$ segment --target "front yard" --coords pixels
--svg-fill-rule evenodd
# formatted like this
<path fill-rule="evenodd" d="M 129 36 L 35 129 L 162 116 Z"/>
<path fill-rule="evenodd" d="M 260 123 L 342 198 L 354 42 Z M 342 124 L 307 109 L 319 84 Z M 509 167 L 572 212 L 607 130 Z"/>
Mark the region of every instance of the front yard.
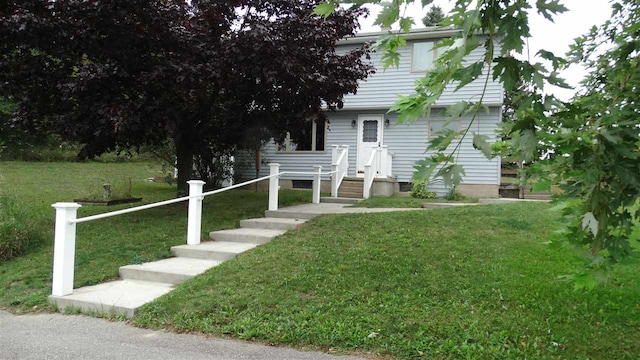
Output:
<path fill-rule="evenodd" d="M 174 292 L 144 307 L 133 321 L 137 326 L 160 327 L 179 332 L 195 332 L 340 352 L 354 352 L 374 357 L 444 359 L 475 358 L 520 358 L 637 359 L 640 355 L 640 288 L 638 263 L 617 266 L 606 281 L 590 292 L 575 291 L 572 284 L 560 277 L 573 271 L 578 261 L 568 249 L 554 250 L 545 244 L 558 223 L 548 204 L 493 205 L 410 212 L 324 216 L 179 286 Z M 133 179 L 134 194 L 150 202 L 174 197 L 175 188 L 166 184 L 148 183 L 141 180 L 157 175 L 158 166 L 150 163 L 48 163 L 1 162 L 0 185 L 3 192 L 12 194 L 28 206 L 47 241 L 19 258 L 0 263 L 0 306 L 15 312 L 50 310 L 46 305 L 51 279 L 53 202 L 71 200 L 77 188 L 89 181 L 125 174 Z M 186 204 L 169 206 L 78 225 L 75 287 L 93 284 L 116 278 L 119 265 L 137 263 L 169 256 L 169 246 L 185 242 Z M 202 232 L 237 226 L 239 219 L 261 216 L 267 205 L 267 194 L 240 190 L 206 198 Z M 281 206 L 310 201 L 310 192 L 281 192 Z M 86 206 L 80 209 L 80 217 L 114 209 Z"/>

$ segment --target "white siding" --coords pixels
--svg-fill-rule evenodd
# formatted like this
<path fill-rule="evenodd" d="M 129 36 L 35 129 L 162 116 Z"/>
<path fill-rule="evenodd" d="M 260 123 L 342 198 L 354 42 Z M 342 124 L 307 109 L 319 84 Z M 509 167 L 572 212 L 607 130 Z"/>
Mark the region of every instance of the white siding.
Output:
<path fill-rule="evenodd" d="M 388 109 L 397 99 L 399 95 L 410 95 L 414 93 L 415 81 L 425 76 L 425 72 L 411 72 L 411 55 L 412 41 L 408 41 L 407 46 L 399 49 L 400 57 L 399 67 L 390 67 L 385 71 L 381 61 L 381 53 L 372 53 L 371 60 L 376 69 L 376 73 L 364 81 L 360 82 L 357 94 L 345 95 L 344 110 L 363 109 Z M 436 105 L 441 106 L 451 105 L 459 101 L 478 101 L 482 92 L 487 73 L 489 69 L 485 67 L 483 76 L 454 93 L 455 84 L 448 86 Z M 492 105 L 500 105 L 503 101 L 503 89 L 501 83 L 493 81 L 491 74 L 483 102 Z M 467 58 L 465 62 L 469 63 L 483 58 L 483 47 L 475 49 Z M 356 46 L 349 44 L 340 45 L 340 49 L 345 51 Z"/>

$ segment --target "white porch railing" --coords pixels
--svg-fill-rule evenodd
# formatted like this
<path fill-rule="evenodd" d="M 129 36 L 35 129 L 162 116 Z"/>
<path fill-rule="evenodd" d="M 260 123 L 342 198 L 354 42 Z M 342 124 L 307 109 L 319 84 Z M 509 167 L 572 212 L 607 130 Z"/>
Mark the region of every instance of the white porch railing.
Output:
<path fill-rule="evenodd" d="M 364 199 L 368 199 L 371 195 L 371 189 L 375 178 L 386 178 L 392 176 L 392 160 L 393 154 L 389 152 L 387 146 L 383 145 L 373 149 L 373 150 L 368 160 L 364 166 L 364 173 L 363 196 Z"/>
<path fill-rule="evenodd" d="M 338 190 L 344 178 L 348 172 L 348 155 L 349 145 L 338 146 L 340 145 L 332 145 L 332 155 L 331 188 L 331 197 L 338 197 Z"/>
<path fill-rule="evenodd" d="M 203 193 L 204 181 L 196 180 L 188 181 L 189 187 L 189 196 L 144 205 L 81 218 L 77 218 L 77 211 L 82 205 L 75 203 L 58 202 L 52 205 L 56 210 L 54 244 L 52 295 L 57 296 L 63 296 L 73 293 L 75 254 L 76 224 L 101 219 L 189 200 L 187 228 L 187 244 L 194 245 L 200 244 L 202 211 L 202 202 L 205 196 L 212 195 L 261 181 L 269 179 L 269 197 L 268 210 L 278 210 L 279 179 L 284 174 L 313 175 L 313 190 L 312 203 L 320 203 L 320 183 L 323 175 L 332 175 L 336 177 L 333 172 L 323 173 L 321 166 L 313 166 L 313 172 L 279 172 L 280 165 L 273 162 L 270 166 L 270 175 L 241 183 L 224 188 Z"/>

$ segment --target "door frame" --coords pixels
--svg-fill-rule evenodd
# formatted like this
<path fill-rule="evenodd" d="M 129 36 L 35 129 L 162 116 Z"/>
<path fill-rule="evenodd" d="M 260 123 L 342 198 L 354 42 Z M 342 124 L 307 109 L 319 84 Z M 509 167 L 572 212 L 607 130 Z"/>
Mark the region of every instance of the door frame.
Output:
<path fill-rule="evenodd" d="M 378 120 L 378 145 L 380 146 L 384 145 L 384 114 L 359 114 L 358 116 L 356 140 L 356 177 L 364 177 L 364 164 L 361 164 L 361 153 L 359 153 L 365 149 L 363 145 L 362 137 L 363 131 L 363 124 L 365 120 Z"/>

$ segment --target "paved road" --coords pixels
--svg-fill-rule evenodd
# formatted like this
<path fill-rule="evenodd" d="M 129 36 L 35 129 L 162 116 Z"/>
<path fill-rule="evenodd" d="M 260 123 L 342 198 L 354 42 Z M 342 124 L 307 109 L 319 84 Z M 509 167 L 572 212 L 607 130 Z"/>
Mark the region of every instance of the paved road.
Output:
<path fill-rule="evenodd" d="M 120 322 L 113 322 L 89 317 L 54 314 L 42 314 L 17 316 L 0 310 L 0 359 L 40 360 L 95 359 L 167 360 L 172 359 L 214 360 L 229 359 L 281 359 L 320 360 L 329 359 L 355 360 L 360 358 L 348 356 L 339 357 L 317 352 L 302 352 L 288 348 L 274 347 L 232 340 L 218 339 L 195 335 L 179 334 L 135 328 Z"/>

